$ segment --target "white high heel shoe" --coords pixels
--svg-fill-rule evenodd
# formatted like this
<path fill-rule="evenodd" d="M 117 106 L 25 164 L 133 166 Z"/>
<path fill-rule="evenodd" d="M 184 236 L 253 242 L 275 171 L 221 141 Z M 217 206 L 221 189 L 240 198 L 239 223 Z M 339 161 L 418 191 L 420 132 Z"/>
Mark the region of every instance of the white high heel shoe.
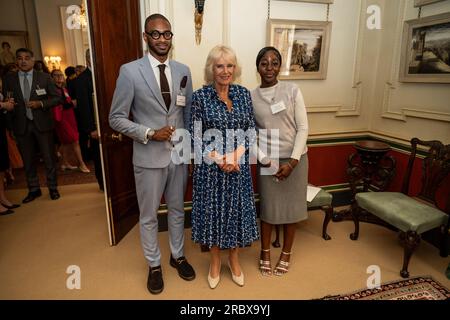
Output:
<path fill-rule="evenodd" d="M 208 280 L 209 285 L 211 289 L 215 289 L 220 281 L 220 274 L 221 264 L 219 267 L 219 274 L 216 278 L 212 278 L 211 275 L 211 264 L 210 266 L 208 276 L 207 278 Z"/>
<path fill-rule="evenodd" d="M 232 276 L 232 280 L 238 285 L 242 287 L 244 286 L 244 275 L 241 269 L 241 274 L 238 276 L 235 275 L 232 270 L 230 263 L 230 261 L 228 261 L 228 265 Z"/>

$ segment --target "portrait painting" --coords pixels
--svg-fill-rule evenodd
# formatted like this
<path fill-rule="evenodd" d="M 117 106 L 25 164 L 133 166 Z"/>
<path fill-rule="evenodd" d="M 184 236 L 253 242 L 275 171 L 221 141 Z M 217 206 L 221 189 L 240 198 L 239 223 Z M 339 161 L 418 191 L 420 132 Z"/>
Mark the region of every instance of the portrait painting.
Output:
<path fill-rule="evenodd" d="M 2 46 L 0 53 L 0 64 L 4 65 L 15 62 L 15 51 L 20 48 L 28 48 L 28 41 L 27 32 L 23 31 L 0 31 L 0 42 Z"/>

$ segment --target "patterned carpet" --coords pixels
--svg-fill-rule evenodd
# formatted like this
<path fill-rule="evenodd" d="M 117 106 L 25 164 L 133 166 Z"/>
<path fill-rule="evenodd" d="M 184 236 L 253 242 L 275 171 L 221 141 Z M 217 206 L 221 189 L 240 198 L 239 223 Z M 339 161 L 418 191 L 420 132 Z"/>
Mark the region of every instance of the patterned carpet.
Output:
<path fill-rule="evenodd" d="M 319 299 L 322 300 L 450 300 L 450 290 L 439 283 L 429 276 L 423 276 L 382 284 L 378 289 L 365 289 L 355 292 L 343 295 L 329 296 Z"/>

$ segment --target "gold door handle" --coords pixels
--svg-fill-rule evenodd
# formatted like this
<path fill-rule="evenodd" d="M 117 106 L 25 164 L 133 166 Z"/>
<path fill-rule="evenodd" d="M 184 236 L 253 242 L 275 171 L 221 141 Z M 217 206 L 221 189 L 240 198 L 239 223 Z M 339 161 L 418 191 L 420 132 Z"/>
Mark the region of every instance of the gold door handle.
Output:
<path fill-rule="evenodd" d="M 113 133 L 111 136 L 112 140 L 115 141 L 122 141 L 123 139 L 123 137 L 121 133 L 115 134 L 117 133 Z"/>

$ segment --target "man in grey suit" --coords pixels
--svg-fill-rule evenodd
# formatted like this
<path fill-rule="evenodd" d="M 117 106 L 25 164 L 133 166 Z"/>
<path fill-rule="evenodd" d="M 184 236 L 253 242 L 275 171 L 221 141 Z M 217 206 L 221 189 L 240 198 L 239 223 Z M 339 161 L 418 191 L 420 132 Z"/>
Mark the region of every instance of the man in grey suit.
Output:
<path fill-rule="evenodd" d="M 190 70 L 187 66 L 168 58 L 172 40 L 171 23 L 161 14 L 153 14 L 146 19 L 143 37 L 148 47 L 148 54 L 142 58 L 122 66 L 117 81 L 109 117 L 110 126 L 115 130 L 126 135 L 134 140 L 133 151 L 133 161 L 137 195 L 140 212 L 140 227 L 141 241 L 145 257 L 150 267 L 147 284 L 148 290 L 155 295 L 163 291 L 163 285 L 161 262 L 161 255 L 158 243 L 158 225 L 157 212 L 163 194 L 168 210 L 168 226 L 171 254 L 169 262 L 172 267 L 176 268 L 180 277 L 186 280 L 194 280 L 195 272 L 184 256 L 184 198 L 187 180 L 187 164 L 174 164 L 171 158 L 173 147 L 171 138 L 176 128 L 185 128 L 189 122 L 192 91 L 192 82 Z M 128 119 L 131 112 L 132 120 Z"/>
<path fill-rule="evenodd" d="M 12 126 L 24 164 L 25 172 L 29 191 L 27 196 L 23 199 L 23 203 L 29 202 L 42 195 L 36 166 L 36 160 L 39 149 L 40 150 L 45 166 L 47 177 L 47 185 L 49 189 L 49 193 L 52 200 L 56 200 L 60 197 L 57 187 L 57 183 L 56 162 L 53 131 L 54 127 L 52 108 L 59 103 L 60 99 L 55 86 L 49 74 L 38 72 L 33 70 L 34 62 L 34 56 L 31 50 L 25 48 L 21 48 L 16 51 L 16 61 L 20 71 L 17 73 L 8 74 L 5 79 L 4 84 L 4 95 L 13 97 L 16 104 L 10 115 L 12 119 Z"/>

